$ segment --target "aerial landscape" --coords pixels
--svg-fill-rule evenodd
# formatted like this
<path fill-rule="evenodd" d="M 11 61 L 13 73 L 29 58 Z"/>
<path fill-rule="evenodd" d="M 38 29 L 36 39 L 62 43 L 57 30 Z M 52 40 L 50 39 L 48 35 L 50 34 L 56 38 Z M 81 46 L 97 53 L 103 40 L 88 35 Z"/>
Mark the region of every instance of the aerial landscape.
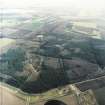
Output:
<path fill-rule="evenodd" d="M 95 14 L 94 11 L 89 12 L 81 10 L 82 9 L 77 9 L 73 11 L 68 9 L 63 11 L 58 8 L 53 9 L 34 7 L 32 8 L 1 8 L 0 11 L 0 101 L 1 105 L 105 105 L 105 11 L 101 11 L 100 14 Z M 5 101 L 6 98 L 11 101 Z M 47 100 L 52 100 L 52 104 L 51 102 Z"/>

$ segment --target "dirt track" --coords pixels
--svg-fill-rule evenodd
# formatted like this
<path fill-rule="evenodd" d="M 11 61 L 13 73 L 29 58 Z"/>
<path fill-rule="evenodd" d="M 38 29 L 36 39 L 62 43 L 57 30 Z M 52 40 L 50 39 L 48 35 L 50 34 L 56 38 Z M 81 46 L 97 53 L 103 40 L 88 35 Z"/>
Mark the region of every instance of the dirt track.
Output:
<path fill-rule="evenodd" d="M 0 105 L 28 105 L 28 103 L 22 100 L 15 96 L 16 95 L 4 87 L 0 85 Z"/>

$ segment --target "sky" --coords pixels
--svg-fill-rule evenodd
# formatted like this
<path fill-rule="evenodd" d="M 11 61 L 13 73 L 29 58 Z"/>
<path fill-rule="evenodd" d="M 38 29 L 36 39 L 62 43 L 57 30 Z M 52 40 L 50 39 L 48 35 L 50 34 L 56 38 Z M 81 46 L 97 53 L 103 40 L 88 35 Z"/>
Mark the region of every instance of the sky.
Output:
<path fill-rule="evenodd" d="M 75 7 L 83 9 L 94 9 L 98 10 L 103 9 L 105 8 L 105 0 L 0 0 L 0 7 L 11 8 L 21 8 L 36 7 L 44 7 L 51 8 L 58 7 L 60 8 L 65 7 L 63 8 L 68 7 Z"/>

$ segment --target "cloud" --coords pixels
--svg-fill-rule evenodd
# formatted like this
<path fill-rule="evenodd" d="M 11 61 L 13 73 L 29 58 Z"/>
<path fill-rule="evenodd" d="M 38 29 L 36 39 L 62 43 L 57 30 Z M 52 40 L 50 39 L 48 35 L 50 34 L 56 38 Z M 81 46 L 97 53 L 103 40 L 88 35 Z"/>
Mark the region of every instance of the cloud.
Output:
<path fill-rule="evenodd" d="M 69 7 L 74 7 L 86 9 L 104 9 L 105 7 L 104 8 L 105 0 L 2 0 L 2 3 L 0 3 L 0 7 L 2 5 L 4 7 L 19 8 L 34 7 L 47 7 L 51 8 L 58 7 L 66 7 L 64 8 Z"/>

